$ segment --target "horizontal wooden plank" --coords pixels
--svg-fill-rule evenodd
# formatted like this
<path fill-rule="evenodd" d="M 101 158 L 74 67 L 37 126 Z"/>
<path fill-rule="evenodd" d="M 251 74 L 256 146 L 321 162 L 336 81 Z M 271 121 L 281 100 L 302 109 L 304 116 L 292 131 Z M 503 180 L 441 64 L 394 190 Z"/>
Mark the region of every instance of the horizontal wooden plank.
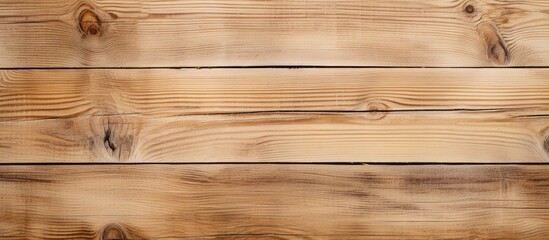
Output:
<path fill-rule="evenodd" d="M 271 69 L 176 69 L 86 70 L 20 70 L 0 71 L 0 121 L 45 119 L 100 115 L 128 114 L 157 117 L 199 114 L 275 111 L 397 111 L 466 109 L 470 110 L 493 109 L 520 109 L 525 111 L 534 110 L 549 113 L 549 69 L 331 69 Z"/>
<path fill-rule="evenodd" d="M 2 163 L 59 162 L 487 162 L 548 162 L 549 144 L 547 114 L 549 110 L 549 70 L 545 69 L 183 69 L 113 70 L 12 70 L 0 72 L 0 152 Z"/>
<path fill-rule="evenodd" d="M 314 113 L 274 113 L 208 114 L 171 117 L 144 117 L 129 114 L 59 119 L 0 122 L 0 150 L 2 163 L 59 162 L 481 162 L 485 163 L 549 162 L 549 122 L 546 115 L 517 115 L 513 112 L 500 111 L 490 112 L 462 112 L 458 111 L 440 112 L 421 112 Z"/>
<path fill-rule="evenodd" d="M 71 239 L 75 238 L 162 239 L 353 239 L 544 239 L 549 233 L 549 165 L 480 165 L 470 166 L 426 165 L 422 166 L 342 165 L 128 165 L 101 165 L 77 166 L 49 165 L 45 166 L 3 166 L 0 170 L 0 239 Z"/>
<path fill-rule="evenodd" d="M 507 65 L 512 66 L 549 66 L 549 26 L 548 22 L 549 2 L 542 0 L 494 0 L 480 1 L 450 0 L 428 1 L 406 0 L 381 1 L 373 0 L 285 0 L 267 1 L 245 0 L 210 0 L 204 1 L 170 0 L 146 1 L 96 0 L 92 1 L 72 0 L 15 1 L 1 0 L 0 5 L 0 43 L 3 47 L 0 56 L 0 67 L 128 67 L 300 65 L 353 66 L 481 66 Z"/>

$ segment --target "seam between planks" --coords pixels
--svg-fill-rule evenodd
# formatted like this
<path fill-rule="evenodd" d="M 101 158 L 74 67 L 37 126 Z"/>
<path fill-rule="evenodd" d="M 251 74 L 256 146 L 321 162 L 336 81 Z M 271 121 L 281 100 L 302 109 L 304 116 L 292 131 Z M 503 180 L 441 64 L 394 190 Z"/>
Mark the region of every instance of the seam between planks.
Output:
<path fill-rule="evenodd" d="M 0 167 L 5 166 L 37 166 L 60 165 L 65 165 L 69 166 L 76 165 L 96 165 L 100 166 L 105 165 L 324 165 L 329 166 L 333 165 L 350 166 L 366 166 L 370 165 L 375 166 L 461 166 L 465 165 L 478 166 L 501 166 L 522 165 L 545 166 L 549 165 L 549 162 L 541 162 L 537 163 L 527 162 L 506 162 L 508 163 L 500 162 L 489 163 L 469 162 L 128 162 L 124 163 L 118 162 L 53 162 L 31 163 L 0 163 Z"/>
<path fill-rule="evenodd" d="M 253 69 L 313 69 L 317 68 L 324 69 L 347 69 L 345 68 L 352 69 L 545 69 L 549 68 L 549 65 L 545 66 L 470 66 L 457 66 L 453 67 L 443 66 L 380 66 L 340 66 L 318 65 L 251 65 L 249 66 L 176 66 L 154 67 L 76 67 L 17 67 L 13 68 L 7 67 L 0 67 L 0 71 L 3 70 L 98 70 L 121 69 L 131 70 L 134 69 L 179 69 Z"/>

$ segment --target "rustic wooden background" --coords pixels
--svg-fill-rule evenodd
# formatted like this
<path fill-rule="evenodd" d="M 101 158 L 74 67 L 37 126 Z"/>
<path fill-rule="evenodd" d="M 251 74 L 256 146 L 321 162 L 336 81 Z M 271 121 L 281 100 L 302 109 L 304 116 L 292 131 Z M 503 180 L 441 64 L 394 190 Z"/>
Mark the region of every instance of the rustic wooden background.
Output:
<path fill-rule="evenodd" d="M 549 67 L 549 0 L 93 0 L 0 0 L 0 239 L 547 239 L 549 232 Z"/>

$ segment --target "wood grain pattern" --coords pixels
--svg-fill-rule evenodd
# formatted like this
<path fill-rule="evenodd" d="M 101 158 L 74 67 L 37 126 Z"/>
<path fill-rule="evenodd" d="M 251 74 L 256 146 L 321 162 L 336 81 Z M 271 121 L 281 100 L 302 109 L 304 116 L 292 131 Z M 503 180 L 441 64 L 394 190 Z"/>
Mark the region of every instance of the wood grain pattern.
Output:
<path fill-rule="evenodd" d="M 549 129 L 547 118 L 549 108 L 549 71 L 545 69 L 238 69 L 132 70 L 13 70 L 0 72 L 0 150 L 2 163 L 60 162 L 487 162 L 548 162 L 547 142 Z"/>
<path fill-rule="evenodd" d="M 180 66 L 236 66 L 286 65 L 363 66 L 549 66 L 549 2 L 542 0 L 488 0 L 484 1 L 462 0 L 419 1 L 411 0 L 378 1 L 374 0 L 275 0 L 271 1 L 239 0 L 176 1 L 67 0 L 19 1 L 1 0 L 0 5 L 0 23 L 1 67 L 157 67 Z"/>
<path fill-rule="evenodd" d="M 131 0 L 0 0 L 0 239 L 392 239 L 546 239 L 549 235 L 549 29 L 549 0 Z"/>
<path fill-rule="evenodd" d="M 0 149 L 3 163 L 60 162 L 364 162 L 478 162 L 488 163 L 549 162 L 547 147 L 549 124 L 546 115 L 517 115 L 513 112 L 501 111 L 459 112 L 426 112 L 311 113 L 274 113 L 216 114 L 144 118 L 137 115 L 121 115 L 23 121 L 0 122 Z"/>
<path fill-rule="evenodd" d="M 196 114 L 241 113 L 245 112 L 334 111 L 362 112 L 367 111 L 412 111 L 416 110 L 447 111 L 463 109 L 472 110 L 517 110 L 549 113 L 549 69 L 326 69 L 267 69 L 188 69 L 176 70 L 170 69 L 75 70 L 22 70 L 0 71 L 0 121 L 30 120 L 89 116 L 127 114 L 149 117 L 160 117 Z"/>
<path fill-rule="evenodd" d="M 543 239 L 549 234 L 549 165 L 507 166 L 486 165 L 466 166 L 394 166 L 364 165 L 344 166 L 328 165 L 122 165 L 60 166 L 5 166 L 0 169 L 0 190 L 4 193 L 0 199 L 0 239 L 103 239 L 107 236 L 125 239 L 372 239 Z"/>

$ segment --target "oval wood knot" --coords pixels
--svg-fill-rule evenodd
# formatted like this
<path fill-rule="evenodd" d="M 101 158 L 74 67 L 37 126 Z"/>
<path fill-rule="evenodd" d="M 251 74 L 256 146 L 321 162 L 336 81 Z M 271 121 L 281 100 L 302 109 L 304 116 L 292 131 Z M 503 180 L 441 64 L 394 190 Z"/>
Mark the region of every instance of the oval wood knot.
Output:
<path fill-rule="evenodd" d="M 122 227 L 116 224 L 107 224 L 109 225 L 105 226 L 101 234 L 101 240 L 119 240 L 128 239 L 126 234 Z"/>
<path fill-rule="evenodd" d="M 86 35 L 100 35 L 101 22 L 99 18 L 95 13 L 90 10 L 85 9 L 81 13 L 79 19 L 79 27 L 81 32 Z"/>
<path fill-rule="evenodd" d="M 510 53 L 502 37 L 499 33 L 497 28 L 491 24 L 481 24 L 477 29 L 480 36 L 486 45 L 487 55 L 488 58 L 493 64 L 500 65 L 508 64 L 510 60 Z"/>
<path fill-rule="evenodd" d="M 381 102 L 368 102 L 365 107 L 365 111 L 367 111 L 367 118 L 371 120 L 379 120 L 384 118 L 389 112 L 389 107 L 385 104 Z"/>
<path fill-rule="evenodd" d="M 474 12 L 475 10 L 474 6 L 470 4 L 465 7 L 465 11 L 470 14 Z"/>
<path fill-rule="evenodd" d="M 477 18 L 479 15 L 479 11 L 481 10 L 475 1 L 470 1 L 463 4 L 461 10 L 465 15 L 465 16 L 476 22 L 477 21 L 481 19 Z"/>

